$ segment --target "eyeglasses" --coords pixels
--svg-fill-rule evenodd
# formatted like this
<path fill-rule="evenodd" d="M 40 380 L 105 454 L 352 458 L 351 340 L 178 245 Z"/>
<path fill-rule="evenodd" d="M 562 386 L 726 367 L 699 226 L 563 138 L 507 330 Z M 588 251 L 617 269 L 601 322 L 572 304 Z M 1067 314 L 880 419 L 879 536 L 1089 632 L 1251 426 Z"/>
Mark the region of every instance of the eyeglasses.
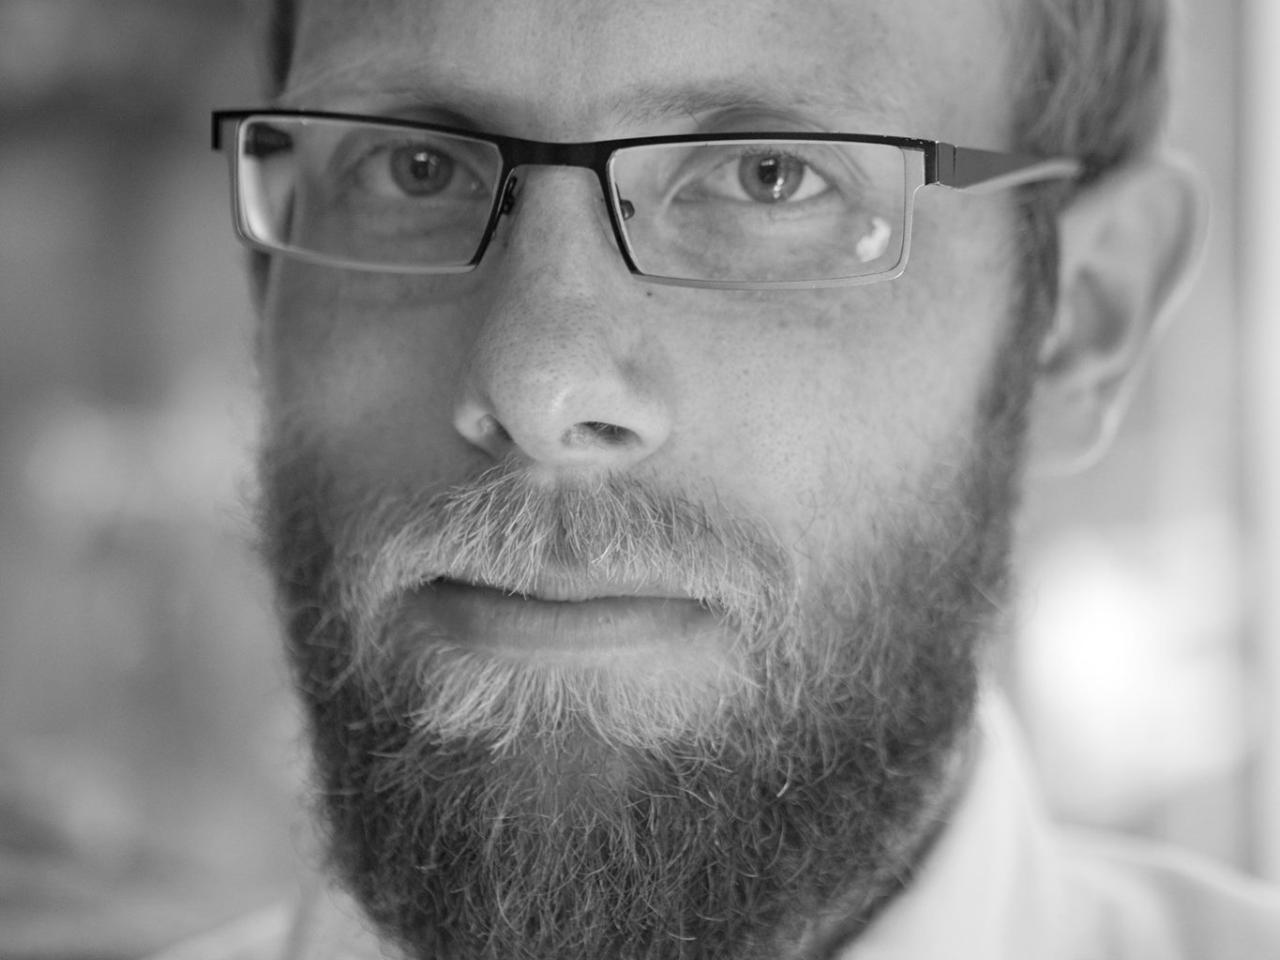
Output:
<path fill-rule="evenodd" d="M 647 137 L 582 143 L 550 143 L 467 131 L 440 125 L 329 112 L 258 110 L 213 113 L 213 149 L 230 142 L 234 217 L 238 236 L 256 248 L 330 266 L 408 274 L 454 274 L 477 267 L 501 220 L 518 202 L 521 166 L 558 165 L 590 169 L 599 181 L 620 253 L 631 273 L 654 282 L 713 288 L 758 289 L 862 284 L 899 277 L 907 265 L 915 194 L 930 183 L 977 193 L 1079 175 L 1083 165 L 1076 159 L 1051 159 L 975 149 L 922 139 L 838 133 L 736 133 Z"/>

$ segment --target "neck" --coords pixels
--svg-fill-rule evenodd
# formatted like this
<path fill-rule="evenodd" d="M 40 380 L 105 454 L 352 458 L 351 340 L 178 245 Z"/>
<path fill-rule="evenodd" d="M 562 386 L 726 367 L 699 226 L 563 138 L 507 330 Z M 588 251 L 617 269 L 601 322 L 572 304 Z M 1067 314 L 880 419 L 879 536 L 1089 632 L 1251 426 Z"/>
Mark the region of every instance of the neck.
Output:
<path fill-rule="evenodd" d="M 894 899 L 907 888 L 947 824 L 970 780 L 975 756 L 976 731 L 971 730 L 960 738 L 946 765 L 937 787 L 916 818 L 900 830 L 891 847 L 894 853 L 875 875 L 840 897 L 816 915 L 798 917 L 780 933 L 778 940 L 790 945 L 768 951 L 770 956 L 796 960 L 828 960 L 859 937 Z"/>

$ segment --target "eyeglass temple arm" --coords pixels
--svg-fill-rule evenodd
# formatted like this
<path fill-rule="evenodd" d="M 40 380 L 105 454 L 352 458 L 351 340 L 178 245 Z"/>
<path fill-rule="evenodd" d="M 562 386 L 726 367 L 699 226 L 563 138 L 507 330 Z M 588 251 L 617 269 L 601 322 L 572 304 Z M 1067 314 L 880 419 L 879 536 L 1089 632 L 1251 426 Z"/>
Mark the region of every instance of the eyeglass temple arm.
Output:
<path fill-rule="evenodd" d="M 223 143 L 223 128 L 224 124 L 241 116 L 240 111 L 214 111 L 211 115 L 211 146 L 214 151 L 221 151 Z"/>
<path fill-rule="evenodd" d="M 986 193 L 1050 179 L 1073 179 L 1083 172 L 1084 166 L 1079 160 L 1072 158 L 1049 158 L 954 146 L 946 143 L 937 143 L 934 154 L 934 182 L 955 188 Z"/>

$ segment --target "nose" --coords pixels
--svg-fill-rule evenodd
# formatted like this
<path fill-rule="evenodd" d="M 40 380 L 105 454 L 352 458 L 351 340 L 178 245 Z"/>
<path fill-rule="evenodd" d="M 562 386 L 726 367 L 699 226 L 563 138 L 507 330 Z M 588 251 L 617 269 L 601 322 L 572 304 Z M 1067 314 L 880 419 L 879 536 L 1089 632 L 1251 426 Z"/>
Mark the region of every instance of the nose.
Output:
<path fill-rule="evenodd" d="M 454 426 L 463 438 L 496 460 L 514 455 L 547 468 L 582 471 L 608 471 L 628 468 L 652 455 L 668 441 L 672 419 L 660 350 L 637 313 L 647 298 L 623 265 L 606 222 L 598 187 L 580 170 L 528 169 L 517 208 L 502 224 L 507 233 L 488 250 L 482 269 L 486 275 L 477 299 L 477 333 L 454 411 Z"/>

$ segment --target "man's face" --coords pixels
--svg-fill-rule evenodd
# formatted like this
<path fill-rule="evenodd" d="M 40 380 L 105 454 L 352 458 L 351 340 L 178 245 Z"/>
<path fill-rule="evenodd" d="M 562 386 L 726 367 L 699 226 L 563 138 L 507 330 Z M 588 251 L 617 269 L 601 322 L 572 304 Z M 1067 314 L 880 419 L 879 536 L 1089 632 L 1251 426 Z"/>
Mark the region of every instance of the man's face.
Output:
<path fill-rule="evenodd" d="M 942 799 L 971 706 L 976 642 L 1001 584 L 1026 352 L 1010 346 L 1020 319 L 1015 217 L 1008 200 L 927 188 L 918 198 L 911 265 L 902 279 L 861 287 L 754 293 L 656 286 L 630 276 L 615 246 L 596 179 L 583 169 L 528 167 L 517 204 L 474 273 L 445 277 L 398 277 L 275 261 L 265 291 L 262 357 L 270 433 L 263 461 L 267 536 L 290 614 L 294 654 L 312 712 L 336 862 L 383 929 L 421 952 L 682 956 L 820 946 L 849 929 L 827 914 L 865 916 L 925 841 L 919 822 Z M 1011 31 L 998 5 L 967 0 L 685 0 L 642 4 L 596 0 L 388 0 L 376 3 L 304 2 L 286 105 L 417 118 L 535 139 L 573 141 L 671 133 L 796 129 L 913 135 L 999 149 L 1010 141 L 1004 88 Z"/>

